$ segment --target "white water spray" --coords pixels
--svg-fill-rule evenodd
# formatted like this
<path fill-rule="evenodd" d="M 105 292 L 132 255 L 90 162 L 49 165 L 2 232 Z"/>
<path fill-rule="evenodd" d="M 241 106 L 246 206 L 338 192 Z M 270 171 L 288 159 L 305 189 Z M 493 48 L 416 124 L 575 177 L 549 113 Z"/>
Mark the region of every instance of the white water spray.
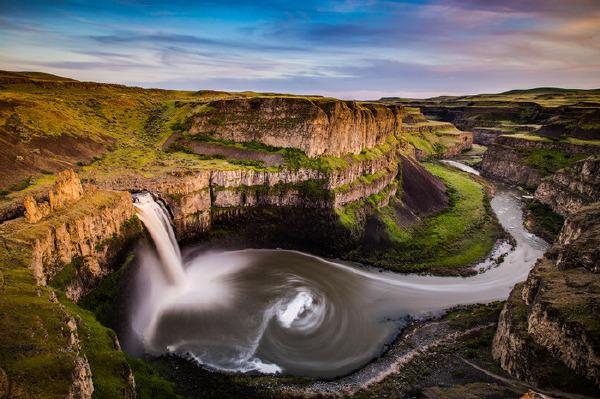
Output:
<path fill-rule="evenodd" d="M 149 232 L 156 246 L 157 251 L 161 261 L 162 269 L 166 278 L 170 284 L 177 285 L 183 284 L 185 280 L 185 276 L 182 264 L 181 253 L 172 228 L 168 212 L 159 202 L 155 201 L 150 193 L 146 192 L 135 196 L 135 200 L 134 205 L 137 211 L 138 216 Z"/>

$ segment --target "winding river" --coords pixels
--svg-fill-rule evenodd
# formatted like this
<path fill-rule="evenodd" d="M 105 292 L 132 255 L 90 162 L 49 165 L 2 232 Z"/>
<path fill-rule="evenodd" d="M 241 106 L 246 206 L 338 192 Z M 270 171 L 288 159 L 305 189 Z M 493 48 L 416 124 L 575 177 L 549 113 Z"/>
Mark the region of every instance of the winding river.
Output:
<path fill-rule="evenodd" d="M 173 353 L 190 358 L 205 366 L 228 371 L 279 373 L 325 378 L 341 376 L 362 366 L 381 353 L 409 319 L 435 316 L 458 304 L 482 303 L 505 299 L 514 285 L 525 279 L 531 267 L 548 247 L 544 241 L 528 233 L 523 227 L 520 195 L 513 190 L 500 186 L 490 204 L 500 222 L 515 240 L 514 248 L 506 242 L 498 244 L 490 257 L 477 266 L 481 273 L 469 278 L 408 275 L 346 265 L 296 251 L 255 249 L 207 253 L 191 246 L 180 254 L 165 210 L 148 193 L 137 197 L 138 214 L 154 238 L 157 249 L 140 251 L 139 257 L 141 266 L 135 278 L 135 293 L 131 309 L 131 324 L 134 335 L 145 352 L 156 355 Z"/>

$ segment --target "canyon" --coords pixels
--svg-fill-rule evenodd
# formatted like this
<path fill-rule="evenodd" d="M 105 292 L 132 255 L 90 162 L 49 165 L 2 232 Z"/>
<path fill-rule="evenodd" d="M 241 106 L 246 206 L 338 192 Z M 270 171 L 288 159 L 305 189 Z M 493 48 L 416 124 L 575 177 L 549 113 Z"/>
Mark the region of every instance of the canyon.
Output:
<path fill-rule="evenodd" d="M 327 259 L 300 260 L 309 255 L 272 251 L 303 280 L 326 285 L 325 273 L 340 286 L 371 285 L 408 305 L 402 312 L 386 306 L 369 326 L 368 350 L 351 355 L 361 359 L 328 374 L 293 363 L 293 355 L 276 358 L 277 345 L 260 349 L 301 376 L 354 378 L 349 373 L 375 357 L 407 352 L 401 337 L 408 331 L 434 341 L 411 355 L 403 367 L 432 354 L 430 350 L 462 337 L 452 319 L 484 313 L 464 330 L 464 336 L 483 334 L 478 356 L 488 356 L 508 374 L 542 391 L 547 385 L 567 393 L 583 381 L 600 389 L 598 354 L 598 249 L 599 151 L 593 130 L 576 127 L 576 134 L 558 139 L 551 135 L 517 133 L 484 138 L 459 128 L 471 128 L 469 116 L 486 111 L 488 120 L 518 113 L 524 126 L 529 115 L 549 114 L 542 106 L 519 105 L 520 109 L 483 110 L 463 104 L 451 121 L 429 120 L 428 116 L 450 114 L 427 103 L 395 101 L 359 102 L 319 97 L 253 93 L 181 92 L 79 82 L 64 78 L 33 78 L 13 72 L 0 74 L 0 140 L 9 144 L 0 153 L 0 168 L 7 177 L 0 200 L 0 318 L 4 331 L 0 336 L 0 397 L 111 397 L 146 397 L 142 389 L 153 389 L 169 398 L 189 375 L 171 370 L 187 370 L 209 384 L 226 379 L 207 394 L 218 398 L 220 389 L 241 387 L 248 397 L 330 395 L 325 381 L 296 386 L 284 376 L 230 376 L 208 371 L 179 357 L 158 353 L 151 359 L 138 358 L 121 350 L 122 326 L 118 323 L 133 292 L 125 288 L 156 246 L 132 199 L 143 194 L 156 205 L 183 249 L 183 260 L 200 262 L 205 251 L 219 249 L 225 257 L 247 248 L 277 248 L 306 251 Z M 531 203 L 543 205 L 566 220 L 550 249 L 544 255 L 545 243 L 524 231 L 520 218 L 521 194 L 505 189 L 497 180 L 531 190 Z M 449 168 L 436 160 L 467 156 L 476 142 L 489 145 L 476 166 L 487 180 Z M 354 394 L 368 396 L 397 385 L 404 368 L 392 357 L 397 371 L 384 371 L 367 384 L 350 389 Z M 281 283 L 275 268 L 253 268 L 274 283 L 259 290 L 264 293 Z M 594 119 L 579 106 L 560 110 L 566 118 Z M 283 328 L 289 327 L 285 313 L 293 301 L 286 297 L 278 319 Z M 363 312 L 374 293 L 363 287 L 364 301 L 354 312 Z M 455 305 L 503 300 L 507 302 L 455 309 Z M 315 275 L 293 269 L 294 262 L 315 269 Z M 55 158 L 81 138 L 61 164 Z M 413 305 L 402 295 L 425 292 Z M 352 302 L 351 295 L 334 303 L 338 310 Z M 556 375 L 566 376 L 566 385 L 554 386 Z M 70 117 L 58 118 L 49 109 L 59 109 Z M 307 308 L 320 302 L 317 295 L 303 305 Z M 446 297 L 439 299 L 432 293 L 443 287 Z M 348 266 L 345 262 L 360 262 L 368 268 Z M 451 377 L 460 386 L 466 386 L 459 376 Z M 377 330 L 381 318 L 391 323 Z M 435 383 L 424 390 L 442 389 Z M 509 388 L 522 393 L 523 386 Z M 175 333 L 167 326 L 163 334 Z"/>

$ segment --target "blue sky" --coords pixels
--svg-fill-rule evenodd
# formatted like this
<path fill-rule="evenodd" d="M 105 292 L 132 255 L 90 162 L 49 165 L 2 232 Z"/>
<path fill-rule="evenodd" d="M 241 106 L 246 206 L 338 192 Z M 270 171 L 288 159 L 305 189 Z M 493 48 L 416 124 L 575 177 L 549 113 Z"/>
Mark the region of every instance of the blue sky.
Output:
<path fill-rule="evenodd" d="M 313 1 L 196 1 L 193 5 L 183 1 L 135 1 L 129 0 L 88 2 L 75 0 L 49 1 L 0 1 L 0 69 L 45 71 L 82 80 L 122 83 L 150 87 L 190 89 L 248 90 L 322 94 L 344 98 L 374 99 L 383 96 L 427 97 L 436 95 L 491 92 L 540 86 L 600 88 L 600 0 L 501 0 Z"/>

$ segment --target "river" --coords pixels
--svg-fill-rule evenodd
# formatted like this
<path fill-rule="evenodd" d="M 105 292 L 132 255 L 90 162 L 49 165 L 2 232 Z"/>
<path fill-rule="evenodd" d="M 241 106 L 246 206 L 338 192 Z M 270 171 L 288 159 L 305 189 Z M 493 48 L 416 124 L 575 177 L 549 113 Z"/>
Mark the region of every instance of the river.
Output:
<path fill-rule="evenodd" d="M 547 243 L 524 230 L 522 221 L 521 198 L 517 191 L 499 186 L 491 202 L 491 206 L 499 221 L 514 239 L 514 247 L 505 242 L 498 245 L 490 257 L 475 267 L 482 272 L 472 277 L 442 277 L 396 273 L 340 263 L 297 251 L 254 249 L 207 253 L 191 246 L 182 251 L 165 249 L 169 245 L 175 245 L 166 212 L 146 196 L 145 203 L 137 206 L 148 229 L 167 231 L 150 233 L 158 242 L 159 254 L 151 250 L 142 251 L 139 255 L 141 266 L 135 282 L 136 292 L 132 306 L 132 330 L 147 354 L 175 353 L 190 358 L 205 366 L 228 371 L 278 373 L 325 378 L 331 378 L 349 373 L 377 357 L 410 319 L 435 316 L 456 305 L 488 302 L 505 299 L 514 285 L 526 278 L 530 269 L 547 248 Z"/>

